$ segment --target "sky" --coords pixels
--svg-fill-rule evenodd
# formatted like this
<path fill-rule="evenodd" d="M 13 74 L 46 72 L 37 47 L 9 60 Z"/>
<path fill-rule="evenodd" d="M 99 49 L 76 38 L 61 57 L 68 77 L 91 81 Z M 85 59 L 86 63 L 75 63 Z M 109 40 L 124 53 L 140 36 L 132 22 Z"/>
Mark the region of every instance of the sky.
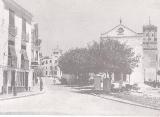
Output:
<path fill-rule="evenodd" d="M 106 32 L 119 24 L 121 18 L 123 24 L 136 32 L 141 33 L 143 25 L 149 24 L 149 15 L 152 23 L 160 28 L 160 0 L 14 0 L 19 4 L 33 14 L 34 18 L 34 21 L 39 23 L 39 28 L 40 32 L 39 35 L 42 40 L 42 51 L 43 55 L 50 55 L 52 51 L 57 45 L 65 51 L 72 48 L 79 47 L 85 47 L 86 45 L 94 40 L 99 40 L 101 33 Z"/>

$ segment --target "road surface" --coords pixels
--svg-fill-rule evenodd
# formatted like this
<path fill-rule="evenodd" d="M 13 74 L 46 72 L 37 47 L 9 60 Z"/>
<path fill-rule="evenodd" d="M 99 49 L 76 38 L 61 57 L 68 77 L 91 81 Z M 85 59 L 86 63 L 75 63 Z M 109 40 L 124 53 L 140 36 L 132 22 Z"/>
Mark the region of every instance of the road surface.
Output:
<path fill-rule="evenodd" d="M 44 114 L 65 115 L 122 115 L 129 115 L 133 116 L 137 115 L 142 116 L 160 116 L 160 111 L 141 107 L 139 107 L 131 105 L 113 101 L 100 98 L 101 97 L 91 96 L 93 95 L 79 93 L 77 89 L 69 88 L 71 87 L 58 86 L 54 86 L 52 81 L 50 80 L 46 80 L 46 93 L 41 95 L 34 96 L 22 98 L 3 101 L 0 101 L 0 110 L 1 114 Z"/>

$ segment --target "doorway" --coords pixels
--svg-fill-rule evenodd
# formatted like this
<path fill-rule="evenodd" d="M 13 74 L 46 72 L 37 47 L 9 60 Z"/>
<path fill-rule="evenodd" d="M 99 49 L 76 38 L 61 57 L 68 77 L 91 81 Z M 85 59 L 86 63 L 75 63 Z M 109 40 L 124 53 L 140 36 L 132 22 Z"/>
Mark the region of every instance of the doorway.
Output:
<path fill-rule="evenodd" d="M 16 85 L 15 80 L 15 71 L 13 71 L 15 70 L 11 71 L 11 86 L 13 92 L 13 89 L 15 86 Z"/>
<path fill-rule="evenodd" d="M 28 72 L 25 72 L 25 88 L 27 92 L 28 90 Z"/>
<path fill-rule="evenodd" d="M 8 77 L 7 73 L 9 73 L 7 71 L 3 71 L 3 87 L 2 94 L 7 94 L 8 92 Z"/>

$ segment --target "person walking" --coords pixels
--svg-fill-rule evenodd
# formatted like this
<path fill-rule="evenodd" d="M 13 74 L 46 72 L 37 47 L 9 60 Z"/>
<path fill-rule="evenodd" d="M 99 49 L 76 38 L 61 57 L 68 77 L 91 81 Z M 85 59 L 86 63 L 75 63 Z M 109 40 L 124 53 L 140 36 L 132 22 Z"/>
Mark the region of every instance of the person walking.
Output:
<path fill-rule="evenodd" d="M 41 77 L 40 79 L 40 91 L 44 90 L 43 89 L 43 81 Z"/>

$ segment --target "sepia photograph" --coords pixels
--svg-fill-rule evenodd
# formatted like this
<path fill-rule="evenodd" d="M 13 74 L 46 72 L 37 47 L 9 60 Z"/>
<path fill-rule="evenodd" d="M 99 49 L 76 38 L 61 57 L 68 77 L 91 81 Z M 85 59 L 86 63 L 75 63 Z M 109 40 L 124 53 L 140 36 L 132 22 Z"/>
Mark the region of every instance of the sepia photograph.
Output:
<path fill-rule="evenodd" d="M 0 115 L 40 115 L 63 116 L 139 116 L 160 117 L 160 0 L 0 0 Z"/>

